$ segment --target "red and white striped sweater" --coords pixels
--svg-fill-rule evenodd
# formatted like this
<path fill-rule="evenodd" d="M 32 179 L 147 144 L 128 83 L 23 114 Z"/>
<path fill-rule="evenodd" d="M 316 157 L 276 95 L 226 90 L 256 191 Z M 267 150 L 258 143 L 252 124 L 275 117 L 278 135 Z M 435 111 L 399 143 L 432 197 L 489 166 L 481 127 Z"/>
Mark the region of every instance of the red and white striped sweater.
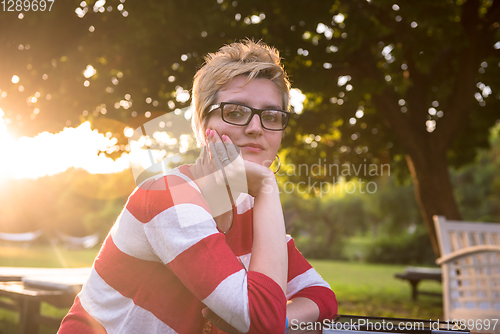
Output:
<path fill-rule="evenodd" d="M 131 194 L 126 205 L 106 239 L 94 263 L 91 275 L 59 329 L 59 334 L 100 333 L 201 333 L 205 322 L 201 310 L 207 306 L 230 324 L 242 332 L 253 333 L 285 333 L 286 300 L 298 297 L 305 297 L 314 301 L 320 309 L 320 321 L 333 317 L 337 311 L 337 304 L 334 293 L 296 248 L 292 238 L 288 236 L 288 280 L 286 297 L 274 280 L 258 272 L 247 271 L 251 256 L 252 242 L 252 217 L 253 197 L 244 194 L 238 199 L 232 229 L 225 235 L 218 231 L 205 200 L 194 182 L 187 166 L 182 166 L 166 176 L 146 181 Z"/>

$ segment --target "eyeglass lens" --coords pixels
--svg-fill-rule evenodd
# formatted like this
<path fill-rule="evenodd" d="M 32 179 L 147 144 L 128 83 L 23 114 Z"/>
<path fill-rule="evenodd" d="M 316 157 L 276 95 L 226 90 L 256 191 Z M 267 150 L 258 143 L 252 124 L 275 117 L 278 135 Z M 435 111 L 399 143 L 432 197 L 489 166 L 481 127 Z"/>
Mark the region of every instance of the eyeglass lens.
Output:
<path fill-rule="evenodd" d="M 239 125 L 243 125 L 247 123 L 252 115 L 252 111 L 249 107 L 235 104 L 224 104 L 223 109 L 223 113 L 222 115 L 224 120 L 232 124 Z M 279 110 L 263 110 L 261 114 L 261 121 L 264 127 L 268 129 L 281 130 L 285 126 L 286 122 L 286 114 Z"/>

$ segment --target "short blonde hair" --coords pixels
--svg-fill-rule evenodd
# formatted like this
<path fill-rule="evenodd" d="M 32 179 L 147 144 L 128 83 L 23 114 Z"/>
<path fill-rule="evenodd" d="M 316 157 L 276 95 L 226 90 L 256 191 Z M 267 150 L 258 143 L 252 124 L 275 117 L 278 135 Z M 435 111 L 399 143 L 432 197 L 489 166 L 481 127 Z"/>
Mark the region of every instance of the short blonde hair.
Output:
<path fill-rule="evenodd" d="M 255 42 L 249 39 L 247 39 L 241 42 L 237 42 L 221 47 L 218 52 L 208 54 L 205 58 L 205 63 L 201 69 L 195 74 L 194 78 L 192 96 L 192 104 L 194 108 L 192 119 L 192 127 L 199 143 L 203 141 L 204 136 L 203 131 L 208 108 L 215 103 L 217 94 L 221 88 L 227 84 L 235 77 L 242 75 L 247 75 L 249 81 L 255 78 L 263 78 L 268 79 L 275 83 L 283 97 L 283 109 L 288 111 L 289 105 L 289 97 L 290 83 L 287 75 L 282 65 L 278 50 L 261 42 Z"/>

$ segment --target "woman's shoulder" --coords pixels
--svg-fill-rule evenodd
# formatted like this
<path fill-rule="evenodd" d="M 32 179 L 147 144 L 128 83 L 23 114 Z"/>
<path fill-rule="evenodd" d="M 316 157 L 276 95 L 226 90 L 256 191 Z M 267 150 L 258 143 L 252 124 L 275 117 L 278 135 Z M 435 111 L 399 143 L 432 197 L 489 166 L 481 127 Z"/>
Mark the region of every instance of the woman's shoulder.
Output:
<path fill-rule="evenodd" d="M 135 216 L 142 216 L 140 220 L 144 222 L 148 221 L 157 214 L 171 207 L 182 204 L 197 204 L 205 207 L 200 190 L 194 181 L 188 165 L 184 165 L 171 170 L 166 173 L 156 175 L 151 177 L 139 184 L 129 198 L 125 208 Z"/>
<path fill-rule="evenodd" d="M 192 174 L 190 170 L 190 165 L 182 165 L 168 171 L 164 171 L 156 173 L 150 176 L 139 183 L 134 191 L 135 192 L 139 189 L 147 191 L 152 190 L 165 190 L 169 183 L 190 183 L 194 183 Z"/>

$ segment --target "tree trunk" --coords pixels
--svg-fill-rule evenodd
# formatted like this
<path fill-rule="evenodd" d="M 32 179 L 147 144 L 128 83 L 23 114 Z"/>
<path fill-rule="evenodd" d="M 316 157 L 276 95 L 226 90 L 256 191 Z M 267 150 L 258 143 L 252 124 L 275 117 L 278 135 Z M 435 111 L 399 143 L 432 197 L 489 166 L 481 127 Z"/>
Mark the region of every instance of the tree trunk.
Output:
<path fill-rule="evenodd" d="M 446 133 L 451 123 L 460 123 L 459 120 L 450 119 L 447 124 L 439 124 L 435 132 L 429 133 L 425 128 L 425 123 L 427 112 L 425 107 L 420 108 L 416 107 L 410 117 L 404 117 L 388 90 L 382 94 L 374 97 L 374 101 L 387 123 L 388 127 L 392 129 L 397 139 L 403 147 L 406 154 L 406 161 L 414 183 L 417 201 L 421 210 L 425 225 L 429 233 L 429 237 L 435 253 L 439 258 L 440 252 L 433 220 L 433 215 L 442 215 L 450 219 L 460 220 L 461 218 L 453 193 L 448 167 L 447 156 L 451 134 Z M 420 96 L 423 89 L 419 90 L 415 89 L 414 96 Z M 464 116 L 455 114 L 454 117 L 465 118 Z"/>
<path fill-rule="evenodd" d="M 433 215 L 443 215 L 448 219 L 461 220 L 461 216 L 454 197 L 453 190 L 450 180 L 448 165 L 446 159 L 446 154 L 443 152 L 436 152 L 432 150 L 427 150 L 425 157 L 422 158 L 422 154 L 407 154 L 406 159 L 413 181 L 415 188 L 416 198 L 423 216 L 426 227 L 429 233 L 429 237 L 435 254 L 438 258 L 440 254 L 436 231 L 434 227 Z"/>

